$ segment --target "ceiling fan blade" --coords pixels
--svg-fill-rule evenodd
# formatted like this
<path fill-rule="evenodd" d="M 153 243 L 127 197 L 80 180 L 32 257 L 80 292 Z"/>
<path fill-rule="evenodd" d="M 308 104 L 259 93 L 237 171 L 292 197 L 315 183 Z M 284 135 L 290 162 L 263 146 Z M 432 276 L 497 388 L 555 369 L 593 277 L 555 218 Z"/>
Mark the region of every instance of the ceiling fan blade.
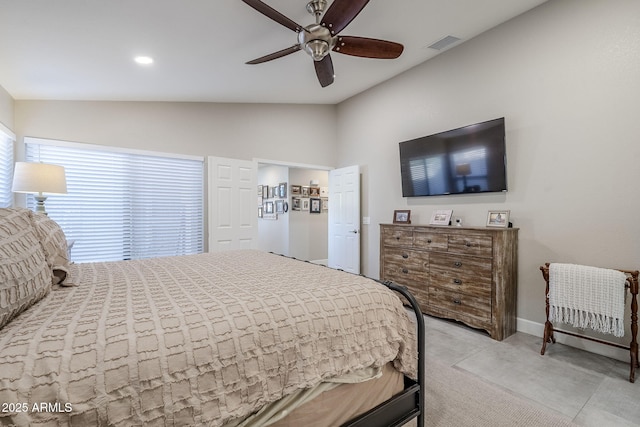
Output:
<path fill-rule="evenodd" d="M 296 32 L 300 32 L 304 29 L 303 27 L 284 15 L 269 6 L 263 2 L 259 0 L 241 0 L 259 12 L 284 26 Z"/>
<path fill-rule="evenodd" d="M 400 56 L 404 48 L 402 44 L 389 41 L 362 37 L 348 36 L 339 36 L 333 50 L 339 53 L 354 56 L 381 59 L 394 59 Z"/>
<path fill-rule="evenodd" d="M 330 55 L 326 55 L 321 61 L 314 61 L 314 64 L 317 76 L 321 86 L 324 87 L 328 86 L 334 82 L 334 70 L 332 60 Z"/>
<path fill-rule="evenodd" d="M 293 53 L 301 49 L 301 46 L 298 44 L 290 47 L 255 59 L 245 63 L 251 65 L 258 64 L 273 60 Z"/>
<path fill-rule="evenodd" d="M 332 35 L 336 35 L 346 27 L 361 11 L 367 4 L 370 0 L 335 0 L 329 7 L 322 18 L 321 24 L 325 26 L 331 31 Z"/>

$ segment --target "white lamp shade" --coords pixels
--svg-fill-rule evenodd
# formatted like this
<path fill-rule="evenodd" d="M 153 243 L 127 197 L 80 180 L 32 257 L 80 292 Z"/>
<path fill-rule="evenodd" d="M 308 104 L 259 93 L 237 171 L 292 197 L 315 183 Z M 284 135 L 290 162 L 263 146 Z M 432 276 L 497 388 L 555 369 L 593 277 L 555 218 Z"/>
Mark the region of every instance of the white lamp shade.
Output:
<path fill-rule="evenodd" d="M 13 192 L 24 193 L 38 193 L 61 194 L 67 194 L 67 189 L 65 171 L 64 167 L 57 165 L 41 163 L 20 162 L 16 162 L 15 166 L 12 189 Z"/>

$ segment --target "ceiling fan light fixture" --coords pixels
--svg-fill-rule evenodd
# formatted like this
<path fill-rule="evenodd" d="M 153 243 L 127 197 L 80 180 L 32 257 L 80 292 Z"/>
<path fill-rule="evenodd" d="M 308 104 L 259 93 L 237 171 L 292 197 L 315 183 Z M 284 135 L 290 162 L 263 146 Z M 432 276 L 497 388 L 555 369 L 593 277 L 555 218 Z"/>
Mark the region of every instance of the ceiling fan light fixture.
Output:
<path fill-rule="evenodd" d="M 306 43 L 304 46 L 305 51 L 312 57 L 314 61 L 319 61 L 323 59 L 329 52 L 330 48 L 329 43 L 323 40 L 319 40 L 315 39 L 317 40 L 312 40 Z"/>

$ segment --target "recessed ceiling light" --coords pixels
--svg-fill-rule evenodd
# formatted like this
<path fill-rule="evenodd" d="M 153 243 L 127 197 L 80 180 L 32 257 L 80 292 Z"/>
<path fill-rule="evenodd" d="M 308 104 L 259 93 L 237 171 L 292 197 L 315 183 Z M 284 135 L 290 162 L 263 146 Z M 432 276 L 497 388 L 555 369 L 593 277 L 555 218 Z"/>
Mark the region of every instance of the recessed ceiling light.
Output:
<path fill-rule="evenodd" d="M 142 65 L 148 65 L 154 63 L 153 58 L 146 56 L 138 56 L 134 58 L 135 62 Z"/>

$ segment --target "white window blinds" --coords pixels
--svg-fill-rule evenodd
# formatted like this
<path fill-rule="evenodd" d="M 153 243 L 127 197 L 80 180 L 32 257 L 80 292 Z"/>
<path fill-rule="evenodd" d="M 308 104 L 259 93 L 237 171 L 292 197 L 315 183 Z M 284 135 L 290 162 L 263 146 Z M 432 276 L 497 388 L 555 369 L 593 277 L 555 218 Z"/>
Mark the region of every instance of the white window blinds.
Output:
<path fill-rule="evenodd" d="M 76 262 L 120 260 L 199 253 L 204 251 L 204 159 L 192 156 L 180 156 L 46 140 L 25 138 L 27 161 L 38 161 L 65 166 L 68 195 L 49 195 L 45 205 L 50 217 L 58 222 L 73 245 L 70 257 Z M 32 196 L 27 201 L 29 207 L 36 205 Z"/>
<path fill-rule="evenodd" d="M 13 195 L 11 191 L 12 178 L 14 165 L 14 136 L 4 132 L 0 127 L 0 207 L 10 207 L 13 203 Z"/>

